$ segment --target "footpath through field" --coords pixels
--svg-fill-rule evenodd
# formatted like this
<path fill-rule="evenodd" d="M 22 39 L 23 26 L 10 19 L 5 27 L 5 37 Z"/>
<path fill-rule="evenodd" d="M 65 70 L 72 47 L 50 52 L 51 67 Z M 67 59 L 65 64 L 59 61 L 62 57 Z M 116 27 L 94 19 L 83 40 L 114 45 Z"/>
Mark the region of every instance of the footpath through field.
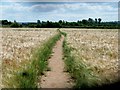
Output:
<path fill-rule="evenodd" d="M 48 67 L 50 67 L 50 71 L 48 71 L 41 77 L 40 86 L 42 88 L 71 88 L 73 85 L 72 81 L 68 73 L 64 72 L 65 71 L 64 68 L 65 70 L 64 66 L 65 68 L 64 61 L 62 59 L 63 55 L 62 57 L 62 46 L 64 38 L 64 37 L 63 35 L 59 41 L 57 41 L 57 42 L 53 49 L 53 53 L 52 57 L 48 60 Z"/>

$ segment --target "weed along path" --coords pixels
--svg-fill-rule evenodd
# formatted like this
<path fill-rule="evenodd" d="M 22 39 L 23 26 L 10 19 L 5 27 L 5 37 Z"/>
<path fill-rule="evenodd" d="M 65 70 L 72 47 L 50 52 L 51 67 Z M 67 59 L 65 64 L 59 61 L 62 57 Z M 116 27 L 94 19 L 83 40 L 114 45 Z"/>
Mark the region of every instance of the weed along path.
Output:
<path fill-rule="evenodd" d="M 65 67 L 64 62 L 62 59 L 63 55 L 62 57 L 62 46 L 64 38 L 64 37 L 63 35 L 59 41 L 57 41 L 57 42 L 53 49 L 53 53 L 52 56 L 48 61 L 48 66 L 50 69 L 50 71 L 46 71 L 45 75 L 42 76 L 41 79 L 40 87 L 43 88 L 72 88 L 73 84 L 71 79 L 68 73 L 64 72 L 65 71 L 64 68 Z"/>

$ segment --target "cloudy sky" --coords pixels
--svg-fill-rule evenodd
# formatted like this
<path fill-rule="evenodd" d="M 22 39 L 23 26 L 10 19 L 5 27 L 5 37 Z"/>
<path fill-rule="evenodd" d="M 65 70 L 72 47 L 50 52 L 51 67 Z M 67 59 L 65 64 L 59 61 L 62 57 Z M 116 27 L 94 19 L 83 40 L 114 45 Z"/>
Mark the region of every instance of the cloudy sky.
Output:
<path fill-rule="evenodd" d="M 118 21 L 118 3 L 116 2 L 97 2 L 99 3 L 94 2 L 90 2 L 86 3 L 82 2 L 4 2 L 0 3 L 0 8 L 2 11 L 2 17 L 1 15 L 0 19 L 6 19 L 12 21 L 17 20 L 15 21 L 22 22 L 36 22 L 38 19 L 42 21 L 48 21 L 46 20 L 55 21 L 61 20 L 70 21 L 75 21 L 84 19 L 93 18 L 102 18 L 102 21 Z"/>

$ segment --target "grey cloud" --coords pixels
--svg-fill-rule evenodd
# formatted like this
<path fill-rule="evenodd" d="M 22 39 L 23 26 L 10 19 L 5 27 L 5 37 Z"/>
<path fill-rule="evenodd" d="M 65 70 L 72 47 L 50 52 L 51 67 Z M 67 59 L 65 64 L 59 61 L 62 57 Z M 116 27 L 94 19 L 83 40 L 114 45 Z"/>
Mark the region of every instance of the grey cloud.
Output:
<path fill-rule="evenodd" d="M 119 0 L 2 0 L 0 1 L 7 2 L 66 2 L 64 1 L 73 2 L 119 2 Z"/>
<path fill-rule="evenodd" d="M 51 12 L 55 11 L 60 12 L 72 11 L 83 10 L 84 11 L 88 10 L 91 11 L 89 10 L 94 11 L 96 12 L 97 11 L 111 11 L 109 12 L 113 11 L 111 12 L 116 11 L 117 11 L 117 7 L 115 8 L 113 8 L 113 7 L 109 5 L 104 5 L 92 4 L 88 3 L 90 4 L 86 3 L 76 3 L 74 4 L 41 4 L 33 5 L 31 8 L 32 11 L 39 12 Z"/>
<path fill-rule="evenodd" d="M 69 10 L 72 10 L 72 9 L 75 10 L 76 9 L 76 6 L 74 4 L 37 4 L 37 5 L 33 5 L 31 8 L 31 10 L 36 12 L 53 12 L 53 11 L 62 12 L 69 9 Z M 77 5 L 78 6 L 78 5 Z M 78 8 L 78 7 L 77 8 Z"/>
<path fill-rule="evenodd" d="M 33 5 L 31 8 L 32 11 L 39 12 L 50 12 L 56 10 L 56 6 L 48 4 L 39 4 L 37 5 Z"/>

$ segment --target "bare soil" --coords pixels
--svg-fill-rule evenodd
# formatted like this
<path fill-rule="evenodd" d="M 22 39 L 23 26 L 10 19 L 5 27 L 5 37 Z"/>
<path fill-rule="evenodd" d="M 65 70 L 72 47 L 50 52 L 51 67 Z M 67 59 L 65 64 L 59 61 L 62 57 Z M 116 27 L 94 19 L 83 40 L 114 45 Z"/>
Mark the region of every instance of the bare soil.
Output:
<path fill-rule="evenodd" d="M 62 55 L 62 46 L 64 38 L 63 35 L 59 41 L 57 41 L 57 42 L 53 49 L 53 53 L 52 57 L 48 60 L 49 65 L 48 63 L 48 67 L 50 67 L 50 71 L 48 71 L 45 73 L 46 74 L 42 76 L 40 82 L 40 87 L 43 88 L 72 88 L 73 86 L 73 81 L 70 76 L 66 71 L 65 73 L 65 68 L 64 61 L 62 59 L 63 55 L 62 57 L 63 53 Z"/>

